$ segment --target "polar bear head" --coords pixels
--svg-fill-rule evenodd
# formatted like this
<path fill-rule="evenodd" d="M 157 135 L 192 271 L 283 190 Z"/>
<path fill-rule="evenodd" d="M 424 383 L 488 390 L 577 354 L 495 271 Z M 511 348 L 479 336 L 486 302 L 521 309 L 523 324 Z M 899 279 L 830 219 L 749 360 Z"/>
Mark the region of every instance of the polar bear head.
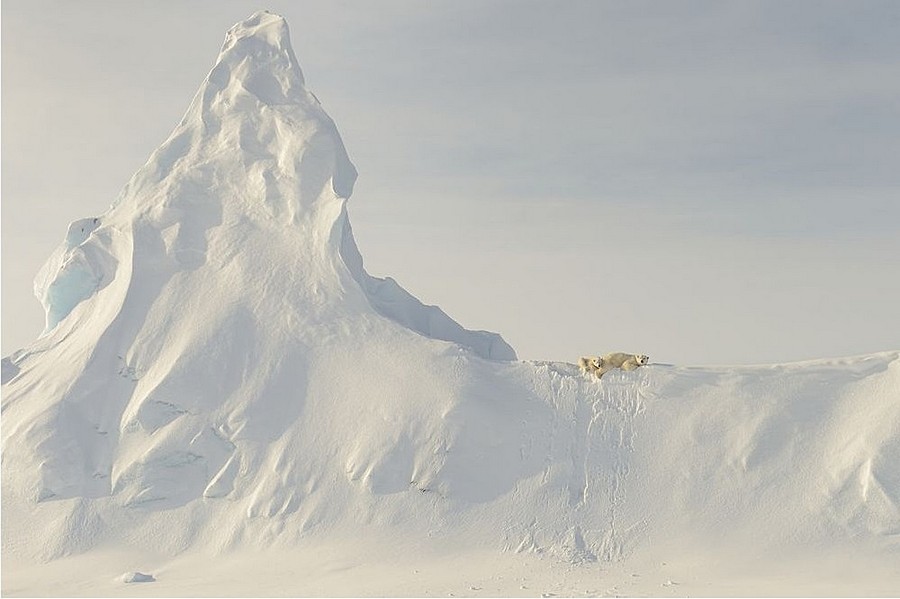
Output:
<path fill-rule="evenodd" d="M 641 365 L 646 365 L 649 361 L 649 356 L 645 355 L 636 355 L 635 358 L 638 364 Z"/>

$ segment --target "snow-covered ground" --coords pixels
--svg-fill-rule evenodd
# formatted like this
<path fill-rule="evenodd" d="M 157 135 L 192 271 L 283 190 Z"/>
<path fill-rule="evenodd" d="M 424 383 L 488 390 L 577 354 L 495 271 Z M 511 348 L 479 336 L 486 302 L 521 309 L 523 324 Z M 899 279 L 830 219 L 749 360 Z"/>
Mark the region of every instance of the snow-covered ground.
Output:
<path fill-rule="evenodd" d="M 145 551 L 97 551 L 41 565 L 4 564 L 4 574 L 16 570 L 12 580 L 4 583 L 4 596 L 393 596 L 476 597 L 515 596 L 529 597 L 646 596 L 897 596 L 898 578 L 897 564 L 883 555 L 844 550 L 796 555 L 789 560 L 764 557 L 723 556 L 713 551 L 687 552 L 674 544 L 618 562 L 574 564 L 532 554 L 499 553 L 495 550 L 443 542 L 410 544 L 399 538 L 375 539 L 372 535 L 354 534 L 318 539 L 307 547 L 285 551 L 243 552 L 216 555 L 193 553 L 164 557 Z M 121 574 L 133 571 L 136 563 L 156 577 L 155 583 L 123 584 Z"/>
<path fill-rule="evenodd" d="M 770 366 L 702 368 L 652 364 L 632 372 L 612 371 L 598 383 L 567 363 L 521 362 L 499 334 L 466 330 L 436 307 L 423 305 L 392 280 L 367 275 L 345 210 L 356 174 L 333 123 L 304 84 L 283 19 L 262 11 L 235 26 L 181 123 L 103 215 L 77 221 L 36 279 L 36 291 L 48 314 L 42 338 L 3 361 L 2 486 L 3 593 L 10 595 L 518 595 L 891 594 L 900 588 L 900 352 Z"/>

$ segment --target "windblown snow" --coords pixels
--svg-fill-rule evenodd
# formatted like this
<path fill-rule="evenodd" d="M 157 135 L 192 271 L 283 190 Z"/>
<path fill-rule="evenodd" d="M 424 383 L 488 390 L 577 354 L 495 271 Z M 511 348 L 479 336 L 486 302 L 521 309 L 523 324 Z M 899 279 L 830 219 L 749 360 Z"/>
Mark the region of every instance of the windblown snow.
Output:
<path fill-rule="evenodd" d="M 35 343 L 3 360 L 2 523 L 4 593 L 36 592 L 23 574 L 31 564 L 59 563 L 107 552 L 226 556 L 248 550 L 304 551 L 338 539 L 381 539 L 408 557 L 445 548 L 458 556 L 481 550 L 577 564 L 578 577 L 601 581 L 615 564 L 637 564 L 666 555 L 784 560 L 862 552 L 885 572 L 872 588 L 899 581 L 900 519 L 900 352 L 773 366 L 700 368 L 653 365 L 591 381 L 569 363 L 521 362 L 498 334 L 466 330 L 435 306 L 425 306 L 393 281 L 367 275 L 348 220 L 347 204 L 357 175 L 333 122 L 304 83 L 283 18 L 262 11 L 234 26 L 184 118 L 103 215 L 76 221 L 36 278 L 35 291 L 46 311 L 46 331 Z M 188 588 L 157 574 L 154 593 L 193 594 Z M 114 565 L 103 584 L 143 564 Z M 98 587 L 59 585 L 58 593 L 98 592 Z M 702 588 L 685 586 L 675 592 L 703 594 Z"/>

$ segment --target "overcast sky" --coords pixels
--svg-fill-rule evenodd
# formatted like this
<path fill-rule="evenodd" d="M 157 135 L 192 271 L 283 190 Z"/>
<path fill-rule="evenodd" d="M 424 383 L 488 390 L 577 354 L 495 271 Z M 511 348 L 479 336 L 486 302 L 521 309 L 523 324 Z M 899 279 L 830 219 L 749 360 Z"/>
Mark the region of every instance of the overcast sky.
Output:
<path fill-rule="evenodd" d="M 582 354 L 619 350 L 648 353 L 654 361 L 684 364 L 776 362 L 900 349 L 900 2 L 267 2 L 221 1 L 161 2 L 4 0 L 2 4 L 2 348 L 4 356 L 39 335 L 44 316 L 30 283 L 73 219 L 103 213 L 133 173 L 176 125 L 214 61 L 227 28 L 262 7 L 286 16 L 308 85 L 334 119 L 360 175 L 350 206 L 351 221 L 369 272 L 393 277 L 422 301 L 439 305 L 464 326 L 500 331 L 524 359 L 576 360 Z"/>

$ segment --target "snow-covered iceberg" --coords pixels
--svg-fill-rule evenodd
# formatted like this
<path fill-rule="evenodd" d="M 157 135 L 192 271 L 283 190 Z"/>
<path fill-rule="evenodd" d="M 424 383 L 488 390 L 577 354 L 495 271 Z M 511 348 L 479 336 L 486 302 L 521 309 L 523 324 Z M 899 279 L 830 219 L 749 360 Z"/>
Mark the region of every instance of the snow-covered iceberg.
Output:
<path fill-rule="evenodd" d="M 3 360 L 2 533 L 4 562 L 28 563 L 115 547 L 164 553 L 295 547 L 336 535 L 383 535 L 408 548 L 436 543 L 552 556 L 570 563 L 616 563 L 664 545 L 679 544 L 682 552 L 718 546 L 789 556 L 810 547 L 864 546 L 882 557 L 897 551 L 900 514 L 900 356 L 897 351 L 849 359 L 765 367 L 687 368 L 651 365 L 632 372 L 612 372 L 600 383 L 582 376 L 572 364 L 516 362 L 514 350 L 497 334 L 466 330 L 436 307 L 423 305 L 391 279 L 369 277 L 352 235 L 346 207 L 356 175 L 333 122 L 306 88 L 282 17 L 261 11 L 229 30 L 218 59 L 174 132 L 131 179 L 108 213 L 71 224 L 66 240 L 39 273 L 35 288 L 47 312 L 47 330 L 37 341 Z"/>

